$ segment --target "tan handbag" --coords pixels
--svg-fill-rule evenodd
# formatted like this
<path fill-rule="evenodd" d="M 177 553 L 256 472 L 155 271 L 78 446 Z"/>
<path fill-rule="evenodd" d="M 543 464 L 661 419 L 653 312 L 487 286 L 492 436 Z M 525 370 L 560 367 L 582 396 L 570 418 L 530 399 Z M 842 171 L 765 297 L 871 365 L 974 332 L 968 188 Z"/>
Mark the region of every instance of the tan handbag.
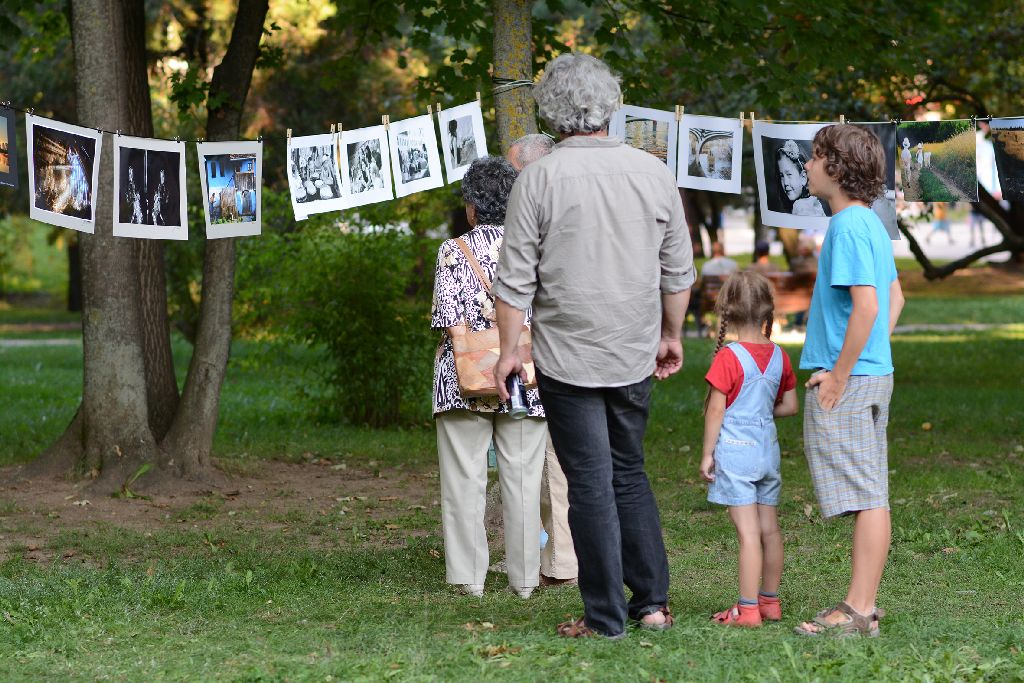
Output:
<path fill-rule="evenodd" d="M 499 332 L 497 326 L 479 331 L 470 331 L 464 322 L 451 328 L 451 335 L 459 387 L 463 397 L 496 396 L 498 392 L 494 376 L 494 369 L 500 354 Z M 520 333 L 517 350 L 527 375 L 526 388 L 531 389 L 537 387 L 533 360 L 530 328 L 524 325 Z M 454 240 L 466 257 L 475 274 L 486 291 L 491 293 L 491 284 L 479 263 L 464 240 L 460 238 Z"/>

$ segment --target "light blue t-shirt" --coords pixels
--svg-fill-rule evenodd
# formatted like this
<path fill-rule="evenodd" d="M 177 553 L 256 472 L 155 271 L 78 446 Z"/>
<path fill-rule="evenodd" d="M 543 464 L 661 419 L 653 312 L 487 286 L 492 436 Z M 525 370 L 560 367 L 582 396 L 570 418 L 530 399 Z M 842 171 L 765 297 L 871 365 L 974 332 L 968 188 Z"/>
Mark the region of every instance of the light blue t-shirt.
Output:
<path fill-rule="evenodd" d="M 881 221 L 871 209 L 856 205 L 844 209 L 831 217 L 819 258 L 818 270 L 807 324 L 806 339 L 799 365 L 801 369 L 833 368 L 840 355 L 853 305 L 849 286 L 874 286 L 878 301 L 878 314 L 866 344 L 851 372 L 852 375 L 884 376 L 893 372 L 889 332 L 890 285 L 897 277 L 891 241 Z"/>

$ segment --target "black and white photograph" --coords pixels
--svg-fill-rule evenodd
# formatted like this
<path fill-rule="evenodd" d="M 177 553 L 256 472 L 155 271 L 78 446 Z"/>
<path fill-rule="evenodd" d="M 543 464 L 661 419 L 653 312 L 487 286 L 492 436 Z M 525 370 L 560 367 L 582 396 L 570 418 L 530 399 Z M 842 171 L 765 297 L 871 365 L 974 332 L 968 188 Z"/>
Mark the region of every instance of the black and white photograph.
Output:
<path fill-rule="evenodd" d="M 337 151 L 338 134 L 321 134 L 291 138 L 288 150 L 288 175 L 291 198 L 296 220 L 305 220 L 309 215 L 341 210 L 348 207 L 344 175 L 341 170 Z"/>
<path fill-rule="evenodd" d="M 9 108 L 0 107 L 0 186 L 18 188 L 18 171 L 17 166 L 18 158 L 17 139 L 15 125 L 15 111 Z"/>
<path fill-rule="evenodd" d="M 666 163 L 675 176 L 677 169 L 676 157 L 679 126 L 675 112 L 628 105 L 624 105 L 613 114 L 609 127 L 609 135 L 619 138 L 632 147 L 646 151 Z"/>
<path fill-rule="evenodd" d="M 358 206 L 393 199 L 391 160 L 388 142 L 388 131 L 384 125 L 343 131 L 341 139 L 342 161 L 342 171 L 349 189 L 349 206 Z"/>
<path fill-rule="evenodd" d="M 26 115 L 27 148 L 30 170 L 29 174 L 30 218 L 43 222 L 92 234 L 95 228 L 96 196 L 103 134 L 95 130 L 72 125 L 32 115 Z"/>
<path fill-rule="evenodd" d="M 400 197 L 442 186 L 440 154 L 432 116 L 425 115 L 390 123 L 388 130 L 392 166 L 395 170 L 395 194 Z"/>
<path fill-rule="evenodd" d="M 438 114 L 438 124 L 440 129 L 447 182 L 451 183 L 461 180 L 473 160 L 487 155 L 487 151 L 481 106 L 478 100 L 448 109 L 441 110 Z"/>
<path fill-rule="evenodd" d="M 877 136 L 885 153 L 886 164 L 885 177 L 885 193 L 874 202 L 871 207 L 885 227 L 890 239 L 895 240 L 901 239 L 897 224 L 896 202 L 896 124 L 892 122 L 857 122 L 851 124 L 867 130 Z"/>
<path fill-rule="evenodd" d="M 262 142 L 237 141 L 233 142 L 198 143 L 197 148 L 201 183 L 204 199 L 207 238 L 211 239 L 259 235 L 261 231 L 262 154 L 263 150 Z"/>
<path fill-rule="evenodd" d="M 831 211 L 826 202 L 810 194 L 805 164 L 811 158 L 813 138 L 816 132 L 827 124 L 816 123 L 806 124 L 776 124 L 755 120 L 753 127 L 754 157 L 762 222 L 768 226 L 826 231 Z"/>
<path fill-rule="evenodd" d="M 741 192 L 741 174 L 743 135 L 742 122 L 738 119 L 689 115 L 684 115 L 680 124 L 677 182 L 679 187 L 735 194 Z"/>
<path fill-rule="evenodd" d="M 148 239 L 187 240 L 187 202 L 185 160 L 185 143 L 180 142 L 114 135 L 114 221 L 113 232 L 114 236 Z"/>

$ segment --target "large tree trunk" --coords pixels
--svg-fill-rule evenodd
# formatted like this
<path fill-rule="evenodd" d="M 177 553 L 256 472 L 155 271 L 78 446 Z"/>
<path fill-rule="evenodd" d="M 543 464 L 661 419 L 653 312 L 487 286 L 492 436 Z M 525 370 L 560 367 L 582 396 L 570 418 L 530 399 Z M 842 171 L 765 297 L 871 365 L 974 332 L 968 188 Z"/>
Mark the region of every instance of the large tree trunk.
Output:
<path fill-rule="evenodd" d="M 109 192 L 113 185 L 112 136 L 105 136 L 97 187 L 93 188 L 96 205 L 96 234 L 80 236 L 84 295 L 83 328 L 84 378 L 81 411 L 84 467 L 99 476 L 97 487 L 103 490 L 116 490 L 144 463 L 156 463 L 159 451 L 148 424 L 146 375 L 139 334 L 137 259 L 131 241 L 112 237 L 113 208 Z M 73 20 L 71 24 L 75 57 L 76 92 L 80 124 L 108 130 L 128 129 L 131 124 L 128 103 L 128 75 L 125 68 L 124 21 L 121 4 L 95 0 L 76 0 L 72 5 Z"/>
<path fill-rule="evenodd" d="M 494 26 L 494 77 L 532 81 L 533 75 L 532 8 L 535 3 L 531 0 L 494 0 L 493 6 Z M 495 94 L 495 108 L 500 150 L 503 155 L 515 140 L 526 134 L 537 133 L 535 103 L 527 87 L 519 87 Z"/>
<path fill-rule="evenodd" d="M 230 239 L 206 240 L 205 247 L 199 328 L 185 386 L 174 422 L 162 445 L 183 473 L 198 476 L 207 474 L 219 410 L 220 393 L 230 353 L 235 243 Z M 268 0 L 240 0 L 230 43 L 224 58 L 214 71 L 208 101 L 219 103 L 208 111 L 207 135 L 211 141 L 236 139 L 239 134 L 241 115 L 258 54 L 264 19 L 268 10 Z"/>

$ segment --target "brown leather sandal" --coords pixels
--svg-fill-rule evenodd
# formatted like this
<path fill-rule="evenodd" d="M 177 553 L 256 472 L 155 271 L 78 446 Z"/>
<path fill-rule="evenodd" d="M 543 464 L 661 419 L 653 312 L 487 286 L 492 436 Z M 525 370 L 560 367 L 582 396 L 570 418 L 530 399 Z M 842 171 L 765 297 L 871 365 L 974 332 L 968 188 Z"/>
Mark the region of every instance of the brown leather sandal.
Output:
<path fill-rule="evenodd" d="M 840 601 L 835 607 L 819 611 L 810 623 L 818 627 L 816 630 L 811 630 L 799 624 L 794 630 L 797 634 L 811 637 L 825 635 L 836 637 L 846 637 L 857 636 L 876 637 L 880 636 L 879 620 L 884 615 L 884 611 L 875 609 L 868 615 L 860 614 L 844 601 Z M 845 620 L 835 623 L 829 621 L 825 618 L 835 612 L 839 612 L 845 616 Z"/>

